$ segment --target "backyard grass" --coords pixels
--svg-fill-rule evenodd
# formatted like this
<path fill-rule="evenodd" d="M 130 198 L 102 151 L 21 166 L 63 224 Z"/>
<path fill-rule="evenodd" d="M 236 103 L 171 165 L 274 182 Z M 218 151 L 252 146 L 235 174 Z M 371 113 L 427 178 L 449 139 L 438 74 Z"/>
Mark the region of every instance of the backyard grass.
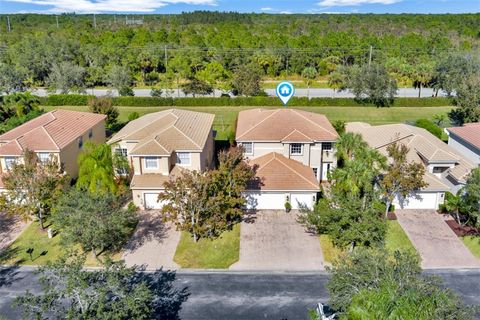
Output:
<path fill-rule="evenodd" d="M 437 114 L 447 114 L 452 108 L 451 106 L 439 107 L 394 107 L 386 108 L 364 107 L 301 107 L 289 106 L 289 108 L 295 109 L 299 109 L 326 115 L 330 121 L 342 120 L 346 122 L 357 121 L 366 122 L 374 125 L 394 123 L 413 122 L 418 119 L 423 118 L 430 119 Z M 180 109 L 184 109 L 215 114 L 214 129 L 217 130 L 217 140 L 225 140 L 227 136 L 228 131 L 232 129 L 239 111 L 250 109 L 259 107 L 217 107 L 177 107 Z M 127 121 L 129 113 L 138 112 L 141 116 L 150 113 L 167 109 L 172 107 L 117 107 L 119 111 L 119 121 L 123 122 Z M 84 111 L 88 111 L 87 106 L 71 106 L 51 107 L 45 106 L 44 108 L 47 112 L 56 109 L 62 109 Z M 279 108 L 277 107 L 263 107 L 266 108 Z"/>
<path fill-rule="evenodd" d="M 38 222 L 33 221 L 19 236 L 2 254 L 1 263 L 16 265 L 44 265 L 49 261 L 54 261 L 66 253 L 69 248 L 62 244 L 60 234 L 55 235 L 53 238 L 49 239 L 47 233 L 49 222 L 45 223 L 46 229 L 42 230 Z M 100 262 L 94 258 L 92 254 L 88 253 L 85 265 L 88 266 L 101 266 Z M 110 255 L 113 260 L 120 260 L 123 253 L 119 252 Z M 106 254 L 104 253 L 98 256 L 99 259 L 105 258 Z M 72 248 L 81 251 L 78 245 Z M 30 255 L 26 250 L 31 249 L 32 257 Z"/>
<path fill-rule="evenodd" d="M 460 238 L 467 247 L 471 251 L 473 255 L 480 259 L 480 237 L 478 236 L 466 236 Z"/>
<path fill-rule="evenodd" d="M 214 269 L 225 269 L 239 260 L 240 236 L 240 224 L 238 224 L 230 231 L 224 232 L 219 238 L 211 240 L 212 239 L 200 239 L 196 244 L 190 234 L 186 232 L 182 232 L 180 240 L 173 260 L 183 268 Z"/>
<path fill-rule="evenodd" d="M 410 240 L 400 225 L 397 220 L 387 220 L 387 232 L 385 242 L 385 246 L 388 251 L 392 253 L 397 250 L 404 252 L 410 252 L 416 255 L 416 250 L 413 246 Z"/>

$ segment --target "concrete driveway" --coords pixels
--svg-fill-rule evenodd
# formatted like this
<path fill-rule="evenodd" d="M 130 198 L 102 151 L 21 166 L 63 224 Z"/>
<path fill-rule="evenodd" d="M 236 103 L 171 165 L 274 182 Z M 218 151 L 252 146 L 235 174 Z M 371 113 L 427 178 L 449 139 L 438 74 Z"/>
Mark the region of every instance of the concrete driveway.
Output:
<path fill-rule="evenodd" d="M 450 228 L 445 222 L 444 218 L 433 210 L 396 210 L 396 215 L 400 224 L 419 253 L 422 260 L 421 265 L 423 269 L 458 268 L 480 268 L 480 260 L 476 259 L 469 250 Z"/>
<path fill-rule="evenodd" d="M 242 223 L 241 228 L 240 253 L 240 260 L 229 268 L 235 270 L 287 270 L 296 271 L 302 270 L 307 271 L 320 270 L 324 270 L 323 257 L 319 240 L 317 236 L 307 233 L 304 227 L 296 221 L 297 216 L 296 212 L 285 213 L 284 211 L 266 210 L 262 210 Z"/>
<path fill-rule="evenodd" d="M 174 270 L 179 269 L 179 265 L 173 261 L 177 245 L 180 239 L 180 232 L 176 231 L 174 226 L 163 224 L 157 211 L 141 211 L 139 223 L 132 238 L 125 248 L 123 258 L 128 266 L 139 265 L 146 265 L 148 270 L 154 270 L 162 268 L 165 270 Z"/>
<path fill-rule="evenodd" d="M 28 226 L 30 222 L 25 221 L 18 216 L 14 216 L 8 215 L 4 212 L 0 212 L 0 251 L 8 247 L 24 230 Z"/>

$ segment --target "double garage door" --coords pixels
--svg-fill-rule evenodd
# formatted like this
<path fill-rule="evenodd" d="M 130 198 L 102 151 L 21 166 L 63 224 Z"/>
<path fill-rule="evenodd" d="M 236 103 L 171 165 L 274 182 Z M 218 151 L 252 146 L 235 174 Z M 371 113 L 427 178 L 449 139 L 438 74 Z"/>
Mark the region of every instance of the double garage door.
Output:
<path fill-rule="evenodd" d="M 247 208 L 259 210 L 274 209 L 276 210 L 285 209 L 285 203 L 288 196 L 293 209 L 299 209 L 300 205 L 305 205 L 310 208 L 313 206 L 314 198 L 316 194 L 307 192 L 308 193 L 298 193 L 272 192 L 266 193 L 268 192 L 257 193 L 249 192 L 245 194 L 247 201 Z"/>
<path fill-rule="evenodd" d="M 399 209 L 438 209 L 439 205 L 443 203 L 444 193 L 438 192 L 420 192 L 415 195 L 410 197 L 404 200 L 400 197 L 396 198 L 393 204 Z"/>

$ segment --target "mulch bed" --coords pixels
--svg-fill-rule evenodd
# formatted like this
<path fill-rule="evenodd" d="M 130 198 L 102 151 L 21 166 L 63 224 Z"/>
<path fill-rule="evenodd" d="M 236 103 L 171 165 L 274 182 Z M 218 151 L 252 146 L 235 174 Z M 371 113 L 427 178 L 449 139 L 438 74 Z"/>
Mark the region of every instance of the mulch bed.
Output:
<path fill-rule="evenodd" d="M 397 218 L 394 212 L 389 212 L 387 215 L 387 219 L 390 220 L 397 220 Z"/>
<path fill-rule="evenodd" d="M 480 236 L 480 229 L 468 226 L 462 226 L 459 224 L 454 220 L 449 220 L 445 221 L 447 224 L 454 232 L 458 237 L 469 236 Z"/>

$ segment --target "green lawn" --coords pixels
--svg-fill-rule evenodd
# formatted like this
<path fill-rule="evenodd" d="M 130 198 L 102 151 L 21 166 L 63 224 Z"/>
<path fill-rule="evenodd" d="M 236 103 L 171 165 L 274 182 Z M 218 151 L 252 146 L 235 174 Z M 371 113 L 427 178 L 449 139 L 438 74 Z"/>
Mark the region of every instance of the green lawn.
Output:
<path fill-rule="evenodd" d="M 416 250 L 411 243 L 409 239 L 397 221 L 388 220 L 387 223 L 387 232 L 385 240 L 385 246 L 388 251 L 392 253 L 396 250 L 403 251 L 409 251 L 416 254 Z M 340 249 L 334 246 L 329 236 L 327 235 L 320 235 L 320 241 L 325 263 L 331 264 L 342 252 Z M 480 255 L 480 244 L 477 242 L 477 249 Z"/>
<path fill-rule="evenodd" d="M 435 114 L 446 114 L 453 108 L 449 106 L 443 107 L 396 107 L 386 108 L 364 107 L 298 107 L 290 106 L 289 108 L 305 110 L 326 115 L 330 121 L 342 120 L 347 122 L 356 121 L 366 122 L 375 125 L 393 123 L 399 123 L 407 121 L 414 121 L 421 118 L 431 119 Z M 214 129 L 218 131 L 217 139 L 222 140 L 226 138 L 226 133 L 234 124 L 239 111 L 255 108 L 258 107 L 177 107 L 180 108 L 202 112 L 212 113 L 216 115 L 214 122 Z M 142 115 L 167 109 L 171 107 L 117 107 L 119 110 L 119 121 L 127 121 L 129 113 L 136 112 Z M 50 111 L 58 108 L 72 110 L 87 111 L 87 106 L 73 106 L 51 107 L 45 106 L 45 110 Z M 267 108 L 278 108 L 276 107 L 264 107 Z"/>
<path fill-rule="evenodd" d="M 239 257 L 240 237 L 240 224 L 238 224 L 230 231 L 225 232 L 218 238 L 213 240 L 207 239 L 200 239 L 196 244 L 188 232 L 183 232 L 174 257 L 174 261 L 184 268 L 213 269 L 225 269 L 234 263 L 238 261 Z"/>
<path fill-rule="evenodd" d="M 39 223 L 35 221 L 30 224 L 20 235 L 11 246 L 2 252 L 2 256 L 0 256 L 0 263 L 26 265 L 43 265 L 50 261 L 54 261 L 67 252 L 69 248 L 61 243 L 61 236 L 58 234 L 51 239 L 48 239 L 47 230 L 41 230 Z M 98 266 L 101 264 L 89 253 L 87 256 L 86 266 Z M 110 255 L 113 260 L 120 260 L 122 255 L 121 252 Z M 31 259 L 29 253 L 26 251 L 29 249 L 33 249 Z M 75 246 L 74 249 L 80 250 L 79 246 Z M 45 226 L 49 226 L 48 221 Z M 97 258 L 102 258 L 103 254 Z"/>
<path fill-rule="evenodd" d="M 392 252 L 392 253 L 396 250 L 406 252 L 408 251 L 416 254 L 416 251 L 408 237 L 398 222 L 394 220 L 388 220 L 387 223 L 387 233 L 385 241 L 385 245 L 388 251 Z"/>
<path fill-rule="evenodd" d="M 466 246 L 467 246 L 474 256 L 475 256 L 480 259 L 480 238 L 478 235 L 477 237 L 473 236 L 465 236 L 467 237 L 462 237 L 461 239 Z"/>

